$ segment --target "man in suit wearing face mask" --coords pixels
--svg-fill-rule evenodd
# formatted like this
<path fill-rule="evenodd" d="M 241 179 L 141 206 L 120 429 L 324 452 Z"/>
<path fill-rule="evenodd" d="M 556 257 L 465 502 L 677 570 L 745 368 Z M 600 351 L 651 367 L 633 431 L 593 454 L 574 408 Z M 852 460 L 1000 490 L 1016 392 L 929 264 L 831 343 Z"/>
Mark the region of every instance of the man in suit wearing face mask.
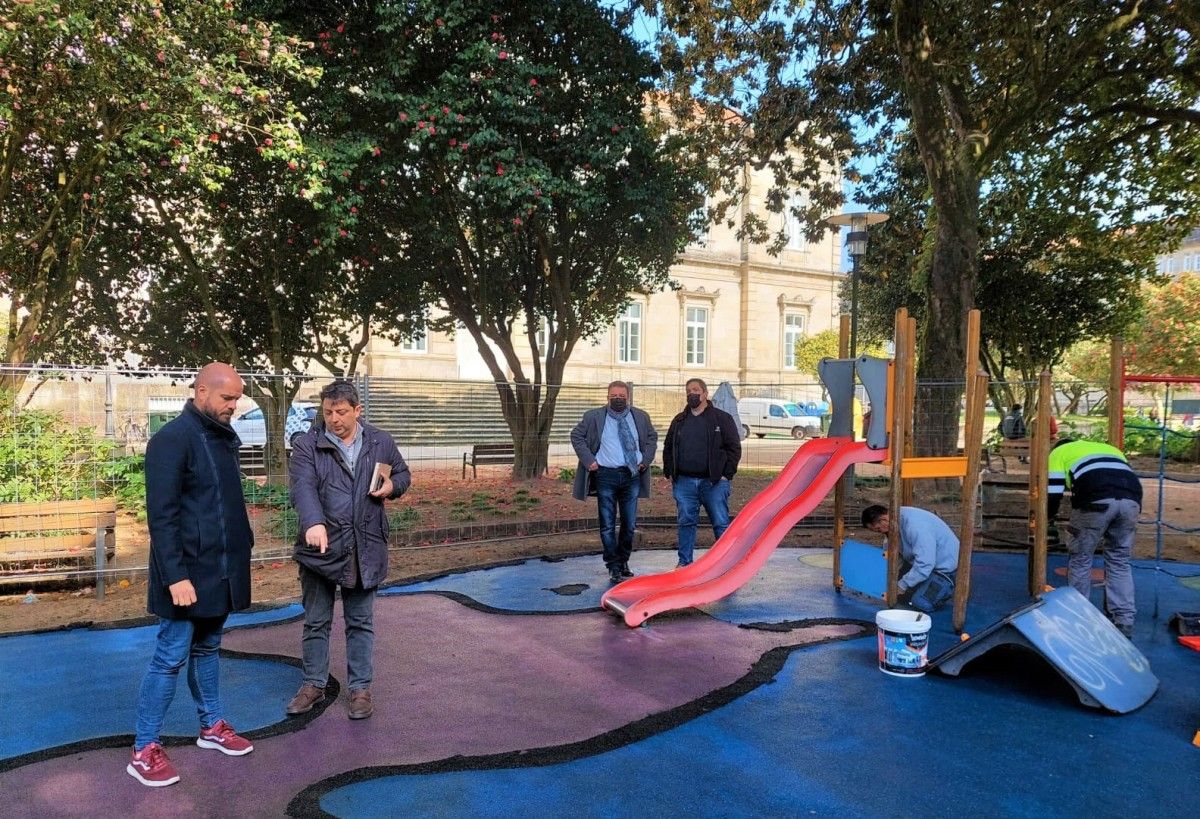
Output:
<path fill-rule="evenodd" d="M 608 384 L 608 401 L 606 406 L 587 411 L 580 422 L 571 432 L 570 439 L 579 459 L 573 490 L 575 499 L 584 500 L 591 493 L 597 497 L 604 561 L 612 583 L 634 576 L 628 565 L 635 535 L 638 500 L 650 494 L 650 466 L 657 449 L 657 434 L 647 413 L 630 405 L 630 387 L 622 380 Z M 617 526 L 618 515 L 620 519 L 619 533 Z"/>

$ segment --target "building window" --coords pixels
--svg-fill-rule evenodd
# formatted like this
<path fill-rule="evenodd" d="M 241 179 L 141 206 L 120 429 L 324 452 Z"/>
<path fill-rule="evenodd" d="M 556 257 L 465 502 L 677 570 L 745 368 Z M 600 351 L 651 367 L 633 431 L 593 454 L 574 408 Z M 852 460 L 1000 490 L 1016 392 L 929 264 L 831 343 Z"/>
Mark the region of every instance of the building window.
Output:
<path fill-rule="evenodd" d="M 796 313 L 789 313 L 784 315 L 783 337 L 784 367 L 790 370 L 796 369 L 795 354 L 796 343 L 804 336 L 805 325 L 804 316 Z"/>
<path fill-rule="evenodd" d="M 423 353 L 427 352 L 427 331 L 423 328 L 411 335 L 403 339 L 400 344 L 400 350 L 413 353 Z"/>
<path fill-rule="evenodd" d="M 803 228 L 800 218 L 795 214 L 795 209 L 805 207 L 803 195 L 795 192 L 789 198 L 786 206 L 785 221 L 788 240 L 786 246 L 788 250 L 805 250 L 807 245 L 803 232 Z"/>
<path fill-rule="evenodd" d="M 687 307 L 685 315 L 685 364 L 689 365 L 706 366 L 708 309 L 701 307 Z"/>
<path fill-rule="evenodd" d="M 642 324 L 643 306 L 639 303 L 630 303 L 618 317 L 617 322 L 618 352 L 618 363 L 625 364 L 641 364 L 640 352 L 642 333 Z"/>
<path fill-rule="evenodd" d="M 709 219 L 708 200 L 706 196 L 703 203 L 689 215 L 688 224 L 693 232 L 692 245 L 702 247 L 707 245 L 711 226 Z"/>
<path fill-rule="evenodd" d="M 539 356 L 544 359 L 548 353 L 550 344 L 551 328 L 550 321 L 544 317 L 540 319 L 539 328 L 535 336 Z"/>

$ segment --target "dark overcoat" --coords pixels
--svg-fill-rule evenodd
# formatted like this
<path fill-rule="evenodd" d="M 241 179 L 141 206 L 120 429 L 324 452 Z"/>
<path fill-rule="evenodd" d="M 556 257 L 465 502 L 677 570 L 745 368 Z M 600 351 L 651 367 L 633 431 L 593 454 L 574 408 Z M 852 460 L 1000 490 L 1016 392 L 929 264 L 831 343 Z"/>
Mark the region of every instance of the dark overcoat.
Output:
<path fill-rule="evenodd" d="M 411 486 L 411 474 L 391 435 L 362 421 L 362 447 L 352 473 L 337 446 L 325 436 L 325 426 L 318 424 L 295 440 L 289 468 L 292 502 L 297 512 L 299 529 L 293 557 L 297 562 L 335 582 L 346 585 L 348 568 L 356 544 L 362 588 L 377 588 L 387 577 L 389 527 L 383 499 L 369 496 L 369 489 L 376 462 L 391 464 L 393 488 L 390 498 L 400 497 Z M 316 524 L 325 524 L 329 546 L 324 554 L 305 543 L 305 532 Z"/>
<path fill-rule="evenodd" d="M 249 606 L 251 596 L 250 555 L 254 540 L 243 495 L 238 454 L 240 440 L 232 428 L 200 412 L 189 399 L 181 415 L 163 426 L 149 441 L 145 458 L 147 515 L 151 541 L 149 567 L 148 610 L 157 616 L 173 619 L 222 616 Z M 186 607 L 174 607 L 168 586 L 188 578 L 196 590 L 197 603 Z"/>

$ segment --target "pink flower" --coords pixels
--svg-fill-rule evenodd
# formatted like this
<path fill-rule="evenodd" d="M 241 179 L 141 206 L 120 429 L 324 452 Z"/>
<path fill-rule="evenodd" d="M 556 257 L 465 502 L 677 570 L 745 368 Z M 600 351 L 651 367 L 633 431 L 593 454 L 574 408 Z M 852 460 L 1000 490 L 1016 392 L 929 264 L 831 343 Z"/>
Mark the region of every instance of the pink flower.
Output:
<path fill-rule="evenodd" d="M 460 114 L 456 116 L 456 121 L 460 123 L 464 121 L 465 119 L 466 118 L 462 115 Z"/>
<path fill-rule="evenodd" d="M 374 146 L 376 147 L 373 147 L 373 155 L 376 156 L 380 156 L 381 154 L 381 150 L 378 146 Z"/>
<path fill-rule="evenodd" d="M 500 51 L 498 56 L 500 60 L 506 60 L 509 54 L 505 51 Z"/>
<path fill-rule="evenodd" d="M 444 26 L 444 22 L 442 18 L 436 18 L 435 21 L 435 25 L 439 27 L 443 27 Z"/>
<path fill-rule="evenodd" d="M 399 120 L 403 122 L 408 120 L 408 116 L 406 112 L 401 112 L 399 115 Z"/>
<path fill-rule="evenodd" d="M 273 139 L 269 137 L 268 137 L 264 139 L 264 144 L 268 147 L 272 146 L 273 144 Z"/>
<path fill-rule="evenodd" d="M 447 106 L 443 106 L 442 109 L 443 114 L 449 114 L 451 109 Z"/>
<path fill-rule="evenodd" d="M 519 217 L 515 217 L 512 221 L 515 226 L 519 226 L 523 223 L 521 218 Z"/>
<path fill-rule="evenodd" d="M 531 78 L 528 84 L 532 87 L 537 87 L 538 83 L 536 78 Z"/>
<path fill-rule="evenodd" d="M 351 206 L 349 210 L 351 214 L 357 214 L 358 210 L 356 206 Z"/>
<path fill-rule="evenodd" d="M 216 133 L 210 133 L 209 137 L 209 141 L 214 143 L 219 142 L 219 135 Z"/>
<path fill-rule="evenodd" d="M 156 58 L 158 62 L 165 62 L 165 52 L 160 50 L 156 54 Z"/>
<path fill-rule="evenodd" d="M 503 165 L 498 165 L 496 169 L 496 174 L 499 176 L 503 176 L 505 171 Z"/>
<path fill-rule="evenodd" d="M 418 122 L 418 129 L 424 129 L 427 125 L 427 124 L 424 120 Z"/>
<path fill-rule="evenodd" d="M 428 128 L 428 134 L 433 135 L 436 133 L 436 129 L 433 125 Z"/>
<path fill-rule="evenodd" d="M 288 169 L 294 171 L 298 169 L 298 164 L 294 161 L 289 161 L 287 164 Z"/>
<path fill-rule="evenodd" d="M 454 147 L 457 145 L 457 141 L 455 138 L 451 138 L 448 143 L 450 147 Z"/>

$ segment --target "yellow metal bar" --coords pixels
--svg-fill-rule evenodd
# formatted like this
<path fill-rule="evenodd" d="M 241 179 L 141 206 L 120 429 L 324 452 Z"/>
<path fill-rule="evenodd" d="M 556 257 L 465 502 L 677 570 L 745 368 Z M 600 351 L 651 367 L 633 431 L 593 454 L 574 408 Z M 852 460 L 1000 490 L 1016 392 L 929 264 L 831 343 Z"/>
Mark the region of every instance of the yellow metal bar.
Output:
<path fill-rule="evenodd" d="M 900 475 L 905 479 L 943 478 L 964 477 L 967 472 L 968 457 L 962 456 L 945 456 L 943 457 L 928 457 L 904 458 L 901 464 Z"/>

